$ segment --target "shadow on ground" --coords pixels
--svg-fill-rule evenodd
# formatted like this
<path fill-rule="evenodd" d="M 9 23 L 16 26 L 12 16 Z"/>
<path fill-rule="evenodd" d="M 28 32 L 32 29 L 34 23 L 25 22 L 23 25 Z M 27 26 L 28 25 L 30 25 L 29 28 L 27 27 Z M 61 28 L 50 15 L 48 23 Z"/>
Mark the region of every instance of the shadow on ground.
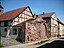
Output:
<path fill-rule="evenodd" d="M 60 40 L 56 40 L 50 43 L 47 43 L 47 44 L 37 47 L 38 48 L 64 48 L 64 41 Z"/>
<path fill-rule="evenodd" d="M 64 39 L 64 37 L 60 38 L 58 39 Z"/>

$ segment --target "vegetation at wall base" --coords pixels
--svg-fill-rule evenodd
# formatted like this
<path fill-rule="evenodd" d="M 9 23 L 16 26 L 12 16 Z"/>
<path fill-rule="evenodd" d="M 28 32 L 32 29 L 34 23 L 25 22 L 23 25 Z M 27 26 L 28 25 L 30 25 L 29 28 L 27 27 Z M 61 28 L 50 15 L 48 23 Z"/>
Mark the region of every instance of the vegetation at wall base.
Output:
<path fill-rule="evenodd" d="M 42 41 L 35 43 L 35 45 L 44 43 L 50 40 L 42 40 Z"/>
<path fill-rule="evenodd" d="M 5 47 L 1 44 L 0 43 L 0 48 L 3 47 Z"/>

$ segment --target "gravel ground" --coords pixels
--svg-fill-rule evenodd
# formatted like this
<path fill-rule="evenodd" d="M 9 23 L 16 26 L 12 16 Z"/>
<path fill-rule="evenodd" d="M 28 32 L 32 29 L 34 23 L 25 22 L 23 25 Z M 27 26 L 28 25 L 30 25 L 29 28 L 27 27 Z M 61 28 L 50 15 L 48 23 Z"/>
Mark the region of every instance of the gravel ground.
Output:
<path fill-rule="evenodd" d="M 62 43 L 63 43 L 64 46 L 64 42 L 62 42 L 62 41 L 64 41 L 64 38 L 62 38 L 60 39 L 60 38 L 50 38 L 50 41 L 46 42 L 42 44 L 39 44 L 39 45 L 34 45 L 34 43 L 28 43 L 28 44 L 20 44 L 20 45 L 9 46 L 4 48 L 44 48 L 40 46 L 47 46 L 47 44 L 50 44 L 50 45 L 48 45 L 48 47 L 45 48 L 50 48 L 50 47 L 53 48 L 53 47 L 51 47 L 51 44 L 53 46 L 53 44 L 55 45 L 56 44 L 57 47 L 58 42 L 60 42 L 61 41 L 61 44 L 59 43 L 60 45 L 58 45 L 59 46 L 62 45 Z M 56 48 L 56 47 L 55 47 Z M 58 48 L 59 48 L 59 47 Z M 64 48 L 64 47 L 63 48 Z"/>
<path fill-rule="evenodd" d="M 13 45 L 22 44 L 14 39 L 3 37 L 1 37 L 1 44 L 4 46 L 9 46 Z"/>

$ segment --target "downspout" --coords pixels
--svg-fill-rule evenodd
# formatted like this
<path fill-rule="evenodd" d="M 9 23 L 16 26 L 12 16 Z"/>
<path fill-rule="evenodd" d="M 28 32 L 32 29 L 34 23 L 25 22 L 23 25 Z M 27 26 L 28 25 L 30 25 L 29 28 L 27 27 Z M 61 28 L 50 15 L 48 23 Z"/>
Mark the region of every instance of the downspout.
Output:
<path fill-rule="evenodd" d="M 60 34 L 60 30 L 59 21 L 58 23 L 58 33 L 57 37 L 58 37 L 62 36 Z"/>

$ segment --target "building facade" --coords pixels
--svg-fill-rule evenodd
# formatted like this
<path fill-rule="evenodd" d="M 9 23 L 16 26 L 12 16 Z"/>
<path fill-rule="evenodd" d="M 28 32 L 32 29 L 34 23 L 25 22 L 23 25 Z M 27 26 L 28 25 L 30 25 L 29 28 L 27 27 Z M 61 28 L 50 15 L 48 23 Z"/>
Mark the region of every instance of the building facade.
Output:
<path fill-rule="evenodd" d="M 58 22 L 58 35 L 63 36 L 64 36 L 64 24 L 61 20 L 57 18 Z"/>
<path fill-rule="evenodd" d="M 43 17 L 41 18 L 45 20 L 47 24 L 47 28 L 48 36 L 51 37 L 56 37 L 58 32 L 58 24 L 56 14 L 53 12 L 49 13 L 45 13 L 33 16 L 36 18 L 37 17 Z"/>
<path fill-rule="evenodd" d="M 38 40 L 47 38 L 46 26 L 44 24 L 44 20 L 41 18 L 33 18 L 33 15 L 29 6 L 25 7 L 14 10 L 7 12 L 1 14 L 0 17 L 0 28 L 1 36 L 14 38 L 15 39 L 20 41 L 25 42 L 37 41 Z"/>
<path fill-rule="evenodd" d="M 57 19 L 55 12 L 48 13 L 44 13 L 43 11 L 43 14 L 35 15 L 33 15 L 31 10 L 29 6 L 21 8 L 6 12 L 3 12 L 3 8 L 4 9 L 0 4 L 0 11 L 1 9 L 0 14 L 0 30 L 1 36 L 7 37 L 11 37 L 20 41 L 25 42 L 37 41 L 41 39 L 44 39 L 52 37 L 56 37 L 58 35 L 64 35 L 64 31 L 63 33 L 64 29 L 64 24 Z"/>
<path fill-rule="evenodd" d="M 7 12 L 4 13 L 0 15 L 0 31 L 2 36 L 8 36 L 12 34 L 15 34 L 16 30 L 18 33 L 18 26 L 17 28 L 15 27 L 14 29 L 13 25 L 14 26 L 21 23 L 22 22 L 23 22 L 34 17 L 31 16 L 33 16 L 31 11 L 29 7 L 27 6 L 28 7 L 21 8 Z"/>

